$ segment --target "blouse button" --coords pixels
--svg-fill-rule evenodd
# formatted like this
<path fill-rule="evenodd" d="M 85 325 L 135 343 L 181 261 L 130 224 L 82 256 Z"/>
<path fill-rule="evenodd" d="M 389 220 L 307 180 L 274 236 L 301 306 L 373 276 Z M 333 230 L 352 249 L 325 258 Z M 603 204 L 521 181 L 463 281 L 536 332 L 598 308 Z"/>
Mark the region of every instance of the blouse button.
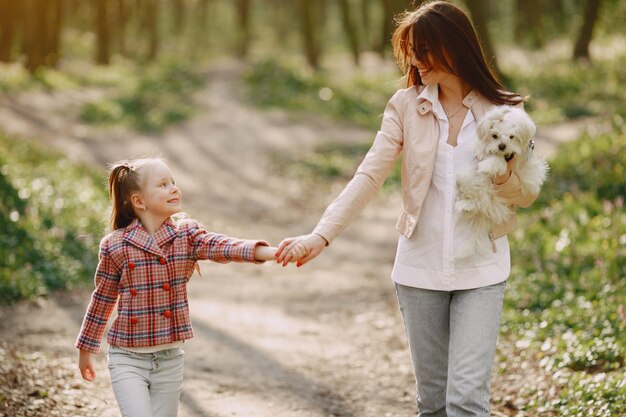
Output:
<path fill-rule="evenodd" d="M 131 296 L 135 297 L 136 296 L 138 292 L 135 288 L 131 288 L 130 291 Z"/>
<path fill-rule="evenodd" d="M 166 310 L 163 312 L 163 316 L 166 318 L 170 318 L 172 316 L 172 312 L 170 310 Z"/>
<path fill-rule="evenodd" d="M 136 317 L 132 317 L 130 320 L 130 322 L 133 326 L 134 325 L 138 323 L 138 319 Z"/>
<path fill-rule="evenodd" d="M 136 267 L 135 263 L 131 262 L 128 263 L 128 268 L 132 270 L 133 269 Z"/>
<path fill-rule="evenodd" d="M 162 258 L 159 258 L 159 261 L 161 265 L 165 265 L 166 263 L 166 259 L 164 257 L 160 257 Z"/>
<path fill-rule="evenodd" d="M 172 288 L 171 287 L 169 283 L 164 283 L 162 286 L 163 290 L 168 291 Z"/>

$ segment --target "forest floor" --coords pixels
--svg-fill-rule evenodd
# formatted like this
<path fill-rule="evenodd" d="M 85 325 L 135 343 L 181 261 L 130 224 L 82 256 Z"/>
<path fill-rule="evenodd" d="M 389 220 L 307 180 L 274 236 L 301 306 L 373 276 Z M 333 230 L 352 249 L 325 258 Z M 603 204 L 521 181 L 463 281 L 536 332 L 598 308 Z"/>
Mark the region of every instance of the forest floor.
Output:
<path fill-rule="evenodd" d="M 390 276 L 397 238 L 394 226 L 402 199 L 398 191 L 382 193 L 318 259 L 298 269 L 294 265 L 202 264 L 202 277 L 195 276 L 188 287 L 195 337 L 185 344 L 186 368 L 179 417 L 329 417 L 383 417 L 415 415 L 415 388 L 404 329 Z M 77 161 L 103 168 L 114 160 L 150 155 L 162 155 L 168 162 L 183 191 L 185 210 L 212 230 L 239 237 L 265 239 L 276 245 L 282 238 L 309 232 L 341 185 L 313 184 L 277 168 L 281 161 L 296 161 L 324 142 L 356 143 L 371 140 L 376 133 L 316 117 L 294 116 L 279 110 L 260 110 L 247 105 L 238 85 L 240 65 L 225 62 L 208 71 L 209 84 L 197 97 L 201 109 L 194 118 L 156 135 L 141 134 L 121 127 L 99 128 L 81 124 L 76 117 L 81 106 L 106 94 L 98 89 L 57 92 L 29 92 L 0 97 L 0 128 L 6 132 L 46 143 Z M 54 294 L 49 297 L 0 308 L 0 405 L 0 416 L 120 416 L 108 379 L 105 353 L 97 356 L 97 380 L 91 384 L 81 380 L 76 363 L 77 352 L 73 346 L 89 297 L 88 289 Z M 517 362 L 515 373 L 493 372 L 493 416 L 527 416 L 515 394 L 526 385 L 542 385 L 543 374 L 533 362 L 516 356 L 512 342 L 500 341 L 498 359 Z M 550 156 L 559 142 L 576 136 L 582 127 L 570 125 L 540 130 L 538 152 Z"/>

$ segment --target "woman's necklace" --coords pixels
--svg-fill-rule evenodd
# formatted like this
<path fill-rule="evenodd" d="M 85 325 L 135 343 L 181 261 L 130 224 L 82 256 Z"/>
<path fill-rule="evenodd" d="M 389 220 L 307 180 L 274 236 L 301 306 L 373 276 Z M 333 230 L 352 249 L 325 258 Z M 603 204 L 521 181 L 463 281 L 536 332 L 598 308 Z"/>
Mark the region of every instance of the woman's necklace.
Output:
<path fill-rule="evenodd" d="M 451 114 L 448 113 L 445 109 L 445 107 L 443 110 L 449 120 L 450 120 L 459 113 L 464 106 L 462 102 L 459 107 Z"/>

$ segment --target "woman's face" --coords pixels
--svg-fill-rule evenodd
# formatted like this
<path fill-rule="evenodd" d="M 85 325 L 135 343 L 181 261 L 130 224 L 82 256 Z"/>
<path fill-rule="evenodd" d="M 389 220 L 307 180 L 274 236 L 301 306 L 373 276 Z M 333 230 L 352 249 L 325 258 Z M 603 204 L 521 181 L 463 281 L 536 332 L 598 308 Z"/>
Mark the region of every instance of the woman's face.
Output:
<path fill-rule="evenodd" d="M 444 69 L 443 65 L 438 65 L 434 62 L 434 58 L 430 52 L 428 47 L 424 46 L 420 49 L 425 52 L 426 56 L 422 61 L 417 57 L 411 41 L 413 38 L 411 33 L 409 36 L 409 52 L 411 53 L 411 57 L 410 61 L 411 65 L 417 68 L 421 79 L 424 85 L 438 84 L 445 80 L 448 77 L 454 75 Z"/>

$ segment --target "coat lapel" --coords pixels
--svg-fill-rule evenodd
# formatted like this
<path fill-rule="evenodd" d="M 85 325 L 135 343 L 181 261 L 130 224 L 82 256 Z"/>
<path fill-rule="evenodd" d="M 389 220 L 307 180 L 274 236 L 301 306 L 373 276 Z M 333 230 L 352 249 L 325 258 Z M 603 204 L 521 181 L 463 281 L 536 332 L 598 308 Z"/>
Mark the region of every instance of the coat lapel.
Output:
<path fill-rule="evenodd" d="M 158 256 L 164 256 L 161 247 L 175 238 L 177 234 L 175 226 L 171 219 L 166 220 L 166 221 L 157 231 L 154 236 L 150 236 L 143 227 L 141 223 L 138 219 L 134 219 L 126 229 L 124 235 L 124 240 L 140 249 Z"/>

